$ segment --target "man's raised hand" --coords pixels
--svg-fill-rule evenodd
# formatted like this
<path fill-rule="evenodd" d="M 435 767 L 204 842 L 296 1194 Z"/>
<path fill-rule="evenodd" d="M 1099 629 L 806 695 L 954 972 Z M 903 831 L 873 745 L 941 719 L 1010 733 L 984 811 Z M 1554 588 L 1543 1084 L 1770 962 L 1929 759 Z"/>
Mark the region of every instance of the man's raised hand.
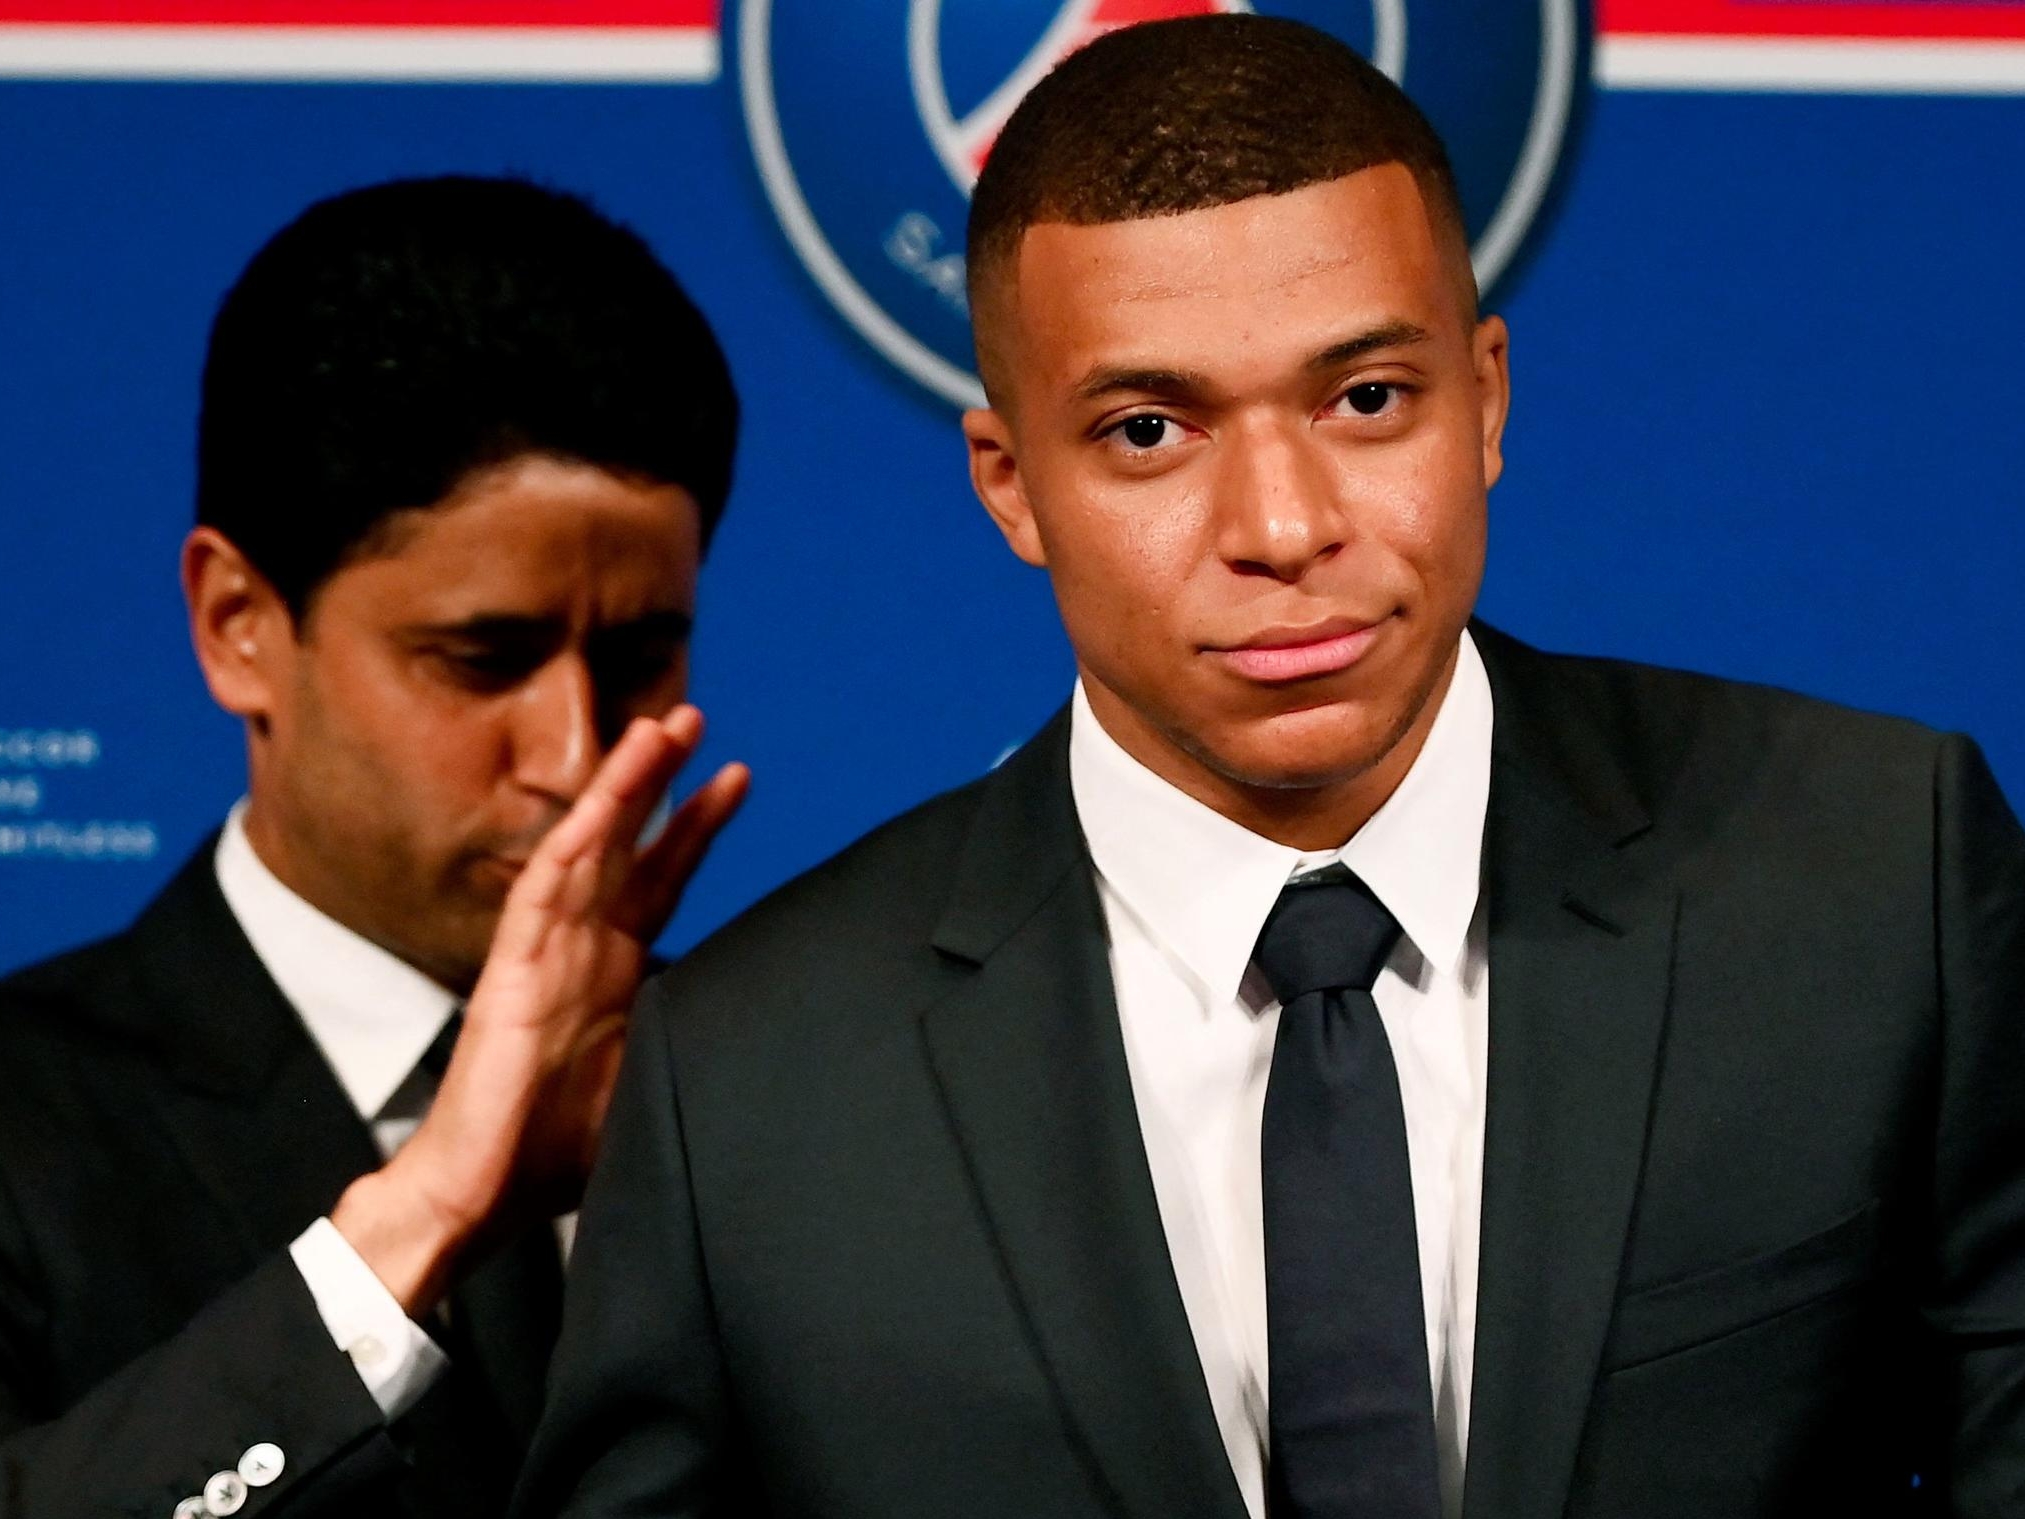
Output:
<path fill-rule="evenodd" d="M 574 1205 L 589 1169 L 623 1049 L 627 1017 L 651 947 L 711 842 L 745 796 L 750 776 L 742 764 L 724 766 L 676 808 L 658 835 L 643 847 L 640 838 L 670 781 L 701 742 L 702 714 L 684 704 L 657 722 L 639 718 L 628 728 L 577 801 L 540 844 L 509 892 L 488 958 L 465 1010 L 463 1029 L 426 1120 L 387 1166 L 354 1184 L 331 1215 L 334 1223 L 412 1315 L 427 1311 L 446 1288 L 456 1260 L 471 1248 Z"/>

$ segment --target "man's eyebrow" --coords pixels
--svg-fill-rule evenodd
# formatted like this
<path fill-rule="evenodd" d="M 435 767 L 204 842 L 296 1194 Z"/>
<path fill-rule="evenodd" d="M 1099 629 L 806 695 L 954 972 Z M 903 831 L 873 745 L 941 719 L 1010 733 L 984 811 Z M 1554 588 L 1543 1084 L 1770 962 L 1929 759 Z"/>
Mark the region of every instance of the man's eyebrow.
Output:
<path fill-rule="evenodd" d="M 602 638 L 618 637 L 679 640 L 688 638 L 693 626 L 693 615 L 675 607 L 648 612 L 598 629 L 595 636 Z"/>
<path fill-rule="evenodd" d="M 1311 371 L 1334 368 L 1377 351 L 1426 342 L 1430 336 L 1427 330 L 1409 321 L 1400 320 L 1390 322 L 1334 344 L 1320 351 L 1308 360 L 1306 367 Z"/>
<path fill-rule="evenodd" d="M 1085 375 L 1072 392 L 1073 399 L 1081 401 L 1092 400 L 1119 393 L 1143 393 L 1170 400 L 1190 400 L 1212 388 L 1206 378 L 1192 372 L 1168 369 L 1102 365 L 1094 368 Z"/>
<path fill-rule="evenodd" d="M 478 642 L 505 642 L 528 641 L 554 636 L 564 626 L 562 618 L 527 614 L 477 613 L 470 616 L 423 624 L 414 629 L 420 635 L 462 639 Z"/>
<path fill-rule="evenodd" d="M 1164 368 L 1101 365 L 1090 370 L 1072 391 L 1072 398 L 1083 402 L 1121 393 L 1145 394 L 1172 401 L 1194 400 L 1215 389 L 1207 377 L 1191 371 Z M 1376 351 L 1427 342 L 1431 333 L 1414 323 L 1403 319 L 1389 322 L 1331 345 L 1310 357 L 1303 366 L 1310 371 L 1334 368 Z"/>
<path fill-rule="evenodd" d="M 566 632 L 567 620 L 559 616 L 512 613 L 478 613 L 467 617 L 423 625 L 414 631 L 423 636 L 449 638 L 481 643 L 527 643 L 554 639 Z M 597 637 L 616 636 L 679 639 L 688 637 L 694 621 L 691 613 L 673 607 L 650 611 L 597 629 Z"/>

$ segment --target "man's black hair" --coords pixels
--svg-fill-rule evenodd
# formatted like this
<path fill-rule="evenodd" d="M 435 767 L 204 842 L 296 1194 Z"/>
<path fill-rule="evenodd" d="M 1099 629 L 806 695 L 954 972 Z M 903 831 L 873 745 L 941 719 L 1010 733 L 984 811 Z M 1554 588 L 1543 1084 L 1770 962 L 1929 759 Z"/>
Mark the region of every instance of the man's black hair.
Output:
<path fill-rule="evenodd" d="M 981 369 L 989 389 L 996 370 L 989 298 L 1007 273 L 1027 229 L 1041 222 L 1100 225 L 1188 212 L 1300 189 L 1391 162 L 1412 171 L 1435 228 L 1452 246 L 1469 305 L 1475 305 L 1463 211 L 1444 146 L 1424 116 L 1399 87 L 1342 41 L 1303 23 L 1249 13 L 1148 22 L 1111 31 L 1065 59 L 1020 102 L 992 148 L 971 196 L 967 236 L 969 287 Z"/>
<path fill-rule="evenodd" d="M 729 492 L 739 407 L 723 354 L 701 314 L 642 239 L 575 196 L 512 178 L 446 177 L 386 182 L 315 203 L 258 251 L 220 305 L 204 366 L 198 452 L 197 520 L 230 538 L 301 619 L 329 575 L 370 548 L 390 516 L 443 501 L 469 474 L 532 452 L 686 489 L 698 503 L 707 545 Z"/>

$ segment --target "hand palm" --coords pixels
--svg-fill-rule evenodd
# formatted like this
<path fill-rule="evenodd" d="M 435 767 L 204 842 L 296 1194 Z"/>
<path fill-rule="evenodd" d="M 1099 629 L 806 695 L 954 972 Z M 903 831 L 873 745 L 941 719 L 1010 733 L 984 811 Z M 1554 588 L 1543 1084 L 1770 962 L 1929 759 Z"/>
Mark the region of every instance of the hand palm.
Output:
<path fill-rule="evenodd" d="M 537 849 L 508 896 L 487 962 L 467 1005 L 464 1028 L 419 1141 L 441 1140 L 449 1208 L 492 1212 L 503 1195 L 550 1214 L 571 1207 L 588 1171 L 623 1049 L 627 1016 L 652 945 L 715 834 L 738 806 L 748 783 L 743 766 L 727 766 L 679 806 L 657 838 L 642 848 L 637 841 L 665 787 L 701 739 L 701 715 L 684 706 L 658 724 L 639 720 L 621 738 L 582 796 Z"/>

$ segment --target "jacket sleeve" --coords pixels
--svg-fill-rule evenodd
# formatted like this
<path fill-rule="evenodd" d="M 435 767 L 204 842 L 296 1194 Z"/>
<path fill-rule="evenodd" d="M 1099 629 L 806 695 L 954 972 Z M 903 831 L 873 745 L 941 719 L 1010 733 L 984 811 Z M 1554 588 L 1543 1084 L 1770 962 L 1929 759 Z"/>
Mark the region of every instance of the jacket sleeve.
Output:
<path fill-rule="evenodd" d="M 43 1343 L 47 1325 L 25 1231 L 0 1183 L 0 1519 L 77 1519 L 84 1515 L 174 1519 L 180 1503 L 201 1496 L 212 1479 L 238 1470 L 255 1446 L 273 1447 L 245 1466 L 261 1482 L 247 1484 L 240 1516 L 252 1519 L 281 1504 L 291 1519 L 356 1511 L 349 1494 L 400 1460 L 379 1411 L 347 1356 L 337 1349 L 294 1262 L 283 1250 L 203 1308 L 173 1337 L 142 1354 L 60 1411 L 51 1407 Z"/>
<path fill-rule="evenodd" d="M 572 1250 L 563 1327 L 551 1372 L 546 1407 L 513 1509 L 517 1519 L 624 1514 L 690 1519 L 746 1512 L 733 1493 L 733 1416 L 692 1197 L 679 1106 L 667 1040 L 668 978 L 658 978 L 642 996 Z"/>
<path fill-rule="evenodd" d="M 1935 773 L 1935 888 L 1940 1057 L 1932 1191 L 1935 1221 L 1924 1318 L 1936 1335 L 1943 1374 L 1945 1470 L 1935 1473 L 1948 1513 L 1962 1519 L 2025 1515 L 2025 836 L 1979 751 L 1965 738 L 1944 739 Z"/>

